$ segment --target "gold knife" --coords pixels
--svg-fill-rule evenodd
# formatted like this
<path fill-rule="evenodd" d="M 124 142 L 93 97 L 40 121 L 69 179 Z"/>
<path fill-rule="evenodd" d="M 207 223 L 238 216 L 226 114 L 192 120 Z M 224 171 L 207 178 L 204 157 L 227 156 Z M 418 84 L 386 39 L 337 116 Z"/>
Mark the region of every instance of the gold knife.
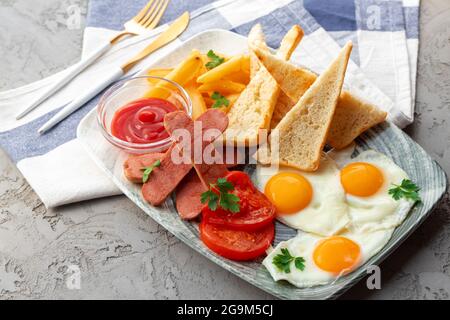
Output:
<path fill-rule="evenodd" d="M 173 23 L 168 29 L 163 32 L 149 45 L 134 57 L 121 67 L 124 72 L 125 73 L 131 69 L 134 65 L 147 56 L 163 46 L 177 38 L 186 28 L 188 26 L 190 17 L 188 12 L 185 12 L 176 20 Z"/>
<path fill-rule="evenodd" d="M 151 43 L 134 57 L 120 67 L 113 68 L 108 76 L 97 83 L 94 83 L 91 88 L 62 109 L 43 125 L 38 131 L 38 133 L 43 134 L 82 106 L 113 82 L 116 81 L 132 68 L 135 65 L 144 58 L 158 49 L 174 40 L 185 30 L 189 23 L 190 18 L 188 12 L 185 12 L 178 18 L 163 32 Z"/>

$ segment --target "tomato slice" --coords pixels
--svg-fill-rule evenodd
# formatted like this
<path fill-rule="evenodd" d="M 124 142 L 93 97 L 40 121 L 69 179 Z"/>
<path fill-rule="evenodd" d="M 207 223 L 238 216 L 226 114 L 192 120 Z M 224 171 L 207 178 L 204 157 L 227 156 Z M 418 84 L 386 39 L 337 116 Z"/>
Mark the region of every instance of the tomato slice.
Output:
<path fill-rule="evenodd" d="M 233 171 L 226 176 L 227 180 L 233 184 L 235 189 L 231 192 L 239 197 L 240 212 L 234 213 L 218 208 L 214 211 L 210 210 L 206 205 L 202 211 L 203 219 L 212 224 L 225 227 L 232 229 L 246 231 L 253 231 L 261 228 L 271 223 L 276 215 L 276 208 L 267 198 L 263 193 L 256 189 L 246 173 L 238 171 Z"/>
<path fill-rule="evenodd" d="M 200 226 L 200 235 L 201 239 L 207 247 L 219 255 L 232 260 L 241 261 L 251 260 L 263 255 L 274 239 L 275 228 L 273 222 L 260 230 L 250 232 L 230 229 L 225 227 L 211 224 L 202 219 Z"/>
<path fill-rule="evenodd" d="M 245 172 L 239 171 L 231 171 L 227 174 L 226 179 L 230 182 L 236 187 L 244 189 L 248 187 L 254 188 L 254 186 L 249 176 Z"/>

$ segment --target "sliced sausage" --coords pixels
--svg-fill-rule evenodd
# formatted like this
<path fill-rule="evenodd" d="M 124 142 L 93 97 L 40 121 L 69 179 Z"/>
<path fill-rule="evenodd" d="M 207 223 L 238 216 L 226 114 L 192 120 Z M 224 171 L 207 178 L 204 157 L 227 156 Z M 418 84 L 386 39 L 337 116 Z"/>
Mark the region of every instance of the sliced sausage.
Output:
<path fill-rule="evenodd" d="M 142 185 L 142 194 L 145 200 L 155 206 L 161 205 L 170 194 L 191 169 L 193 165 L 189 164 L 173 164 L 171 157 L 171 152 L 176 147 L 174 143 L 165 154 L 161 161 L 161 163 L 159 167 L 153 169 L 152 173 L 150 174 L 147 182 Z"/>
<path fill-rule="evenodd" d="M 165 200 L 192 168 L 192 163 L 185 162 L 180 164 L 174 164 L 172 160 L 173 155 L 181 153 L 183 149 L 178 146 L 178 142 L 176 141 L 164 155 L 161 161 L 161 165 L 153 170 L 149 177 L 148 181 L 142 186 L 142 194 L 145 200 L 156 206 L 162 204 Z M 194 134 L 194 123 L 190 117 L 184 112 L 176 112 L 170 113 L 165 116 L 164 123 L 167 131 L 171 134 L 177 129 L 186 129 L 190 135 L 190 149 L 194 151 L 194 141 L 201 142 L 202 150 L 217 137 L 211 137 L 210 142 L 203 141 L 203 131 L 210 129 L 217 129 L 220 134 L 226 129 L 228 122 L 227 116 L 223 112 L 216 110 L 209 110 L 201 115 L 197 120 L 202 122 L 202 132 L 196 136 Z"/>
<path fill-rule="evenodd" d="M 210 129 L 216 129 L 222 133 L 227 128 L 228 124 L 228 118 L 225 113 L 219 110 L 213 109 L 209 109 L 200 116 L 196 121 L 201 121 L 203 131 Z M 170 135 L 177 129 L 186 129 L 193 132 L 194 126 L 194 122 L 185 112 L 179 111 L 177 112 L 173 112 L 165 115 L 164 120 L 164 124 L 165 128 Z M 203 138 L 200 136 L 195 136 L 192 133 L 191 137 L 193 139 Z M 217 138 L 218 136 L 210 138 L 208 142 L 211 142 Z"/>
<path fill-rule="evenodd" d="M 125 161 L 123 166 L 124 170 L 124 174 L 127 179 L 132 182 L 137 183 L 142 183 L 143 172 L 143 168 L 153 165 L 155 161 L 160 160 L 164 157 L 164 153 L 151 153 L 135 156 L 131 156 Z"/>
<path fill-rule="evenodd" d="M 204 138 L 203 134 L 191 135 L 191 139 L 189 142 L 185 141 L 177 141 L 176 145 L 182 150 L 187 150 L 187 143 L 190 142 L 191 160 L 201 180 L 205 186 L 209 185 L 207 173 L 211 172 L 210 176 L 223 176 L 228 172 L 225 164 L 223 164 L 223 160 L 219 160 L 222 164 L 206 164 L 204 159 L 196 159 L 199 155 L 202 156 L 205 148 L 221 135 L 222 129 L 225 130 L 228 124 L 228 118 L 222 111 L 211 109 L 204 113 L 197 119 L 202 121 L 202 129 L 204 133 L 208 129 L 220 129 L 216 131 L 217 135 L 215 135 L 213 131 L 208 137 L 209 139 Z M 166 115 L 164 120 L 166 129 L 169 133 L 173 134 L 174 131 L 181 128 L 194 131 L 194 123 L 185 112 L 174 112 Z M 200 146 L 201 146 L 201 150 L 194 150 L 194 148 Z"/>
<path fill-rule="evenodd" d="M 210 183 L 215 183 L 219 177 L 224 177 L 228 172 L 227 168 L 225 164 L 213 164 L 199 163 L 195 163 L 195 155 L 192 148 L 191 156 L 191 160 L 194 164 L 194 168 L 177 188 L 176 197 L 176 206 L 180 216 L 184 219 L 192 219 L 198 216 L 204 206 L 200 200 L 200 195 L 208 189 Z M 173 114 L 166 120 L 171 122 L 168 131 L 171 132 L 184 126 L 184 128 L 191 125 L 186 125 L 189 121 L 188 117 L 184 113 Z M 202 122 L 203 130 L 213 126 L 210 124 L 215 118 L 223 120 L 217 125 L 223 124 L 219 131 L 227 126 L 226 116 L 221 111 L 215 110 L 209 110 L 209 116 Z M 219 136 L 211 135 L 209 140 L 205 140 L 200 136 L 196 136 L 190 141 L 191 146 L 202 145 L 202 156 L 205 147 Z M 180 142 L 179 146 L 187 142 Z"/>
<path fill-rule="evenodd" d="M 209 189 L 202 183 L 197 174 L 195 170 L 191 170 L 190 172 L 182 181 L 176 188 L 176 207 L 179 214 L 181 218 L 187 220 L 192 219 L 198 216 L 202 209 L 204 205 L 200 201 L 200 197 L 202 193 Z"/>
<path fill-rule="evenodd" d="M 229 172 L 224 165 L 205 165 L 200 167 L 202 180 L 200 178 L 197 170 L 192 170 L 184 179 L 176 189 L 176 205 L 179 215 L 184 219 L 193 219 L 199 215 L 204 206 L 201 202 L 201 194 L 209 189 L 209 183 L 216 183 L 218 178 L 226 176 Z"/>

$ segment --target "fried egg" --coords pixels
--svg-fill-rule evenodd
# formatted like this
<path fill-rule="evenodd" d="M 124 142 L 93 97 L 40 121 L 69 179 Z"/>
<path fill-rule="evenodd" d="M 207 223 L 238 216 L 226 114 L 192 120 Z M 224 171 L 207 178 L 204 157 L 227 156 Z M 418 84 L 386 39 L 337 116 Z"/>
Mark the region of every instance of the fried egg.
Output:
<path fill-rule="evenodd" d="M 291 239 L 279 243 L 268 255 L 263 261 L 263 264 L 267 269 L 275 281 L 285 280 L 298 287 L 309 287 L 331 283 L 343 275 L 347 274 L 360 266 L 382 249 L 390 239 L 394 229 L 379 230 L 374 232 L 358 233 L 348 230 L 338 235 L 334 235 L 329 237 L 323 237 L 309 233 L 299 232 L 297 236 Z M 283 248 L 288 248 L 289 254 L 293 257 L 300 257 L 304 259 L 304 270 L 298 269 L 293 261 L 290 264 L 290 272 L 286 272 L 278 267 L 274 262 L 274 258 L 282 253 Z"/>
<path fill-rule="evenodd" d="M 258 166 L 256 172 L 256 185 L 269 199 L 273 203 L 277 209 L 277 219 L 283 223 L 293 228 L 325 236 L 333 235 L 346 227 L 349 222 L 348 209 L 345 198 L 345 192 L 341 185 L 339 171 L 334 161 L 325 154 L 321 161 L 319 169 L 314 172 L 303 172 L 295 169 L 283 167 L 268 167 Z"/>
<path fill-rule="evenodd" d="M 340 169 L 340 181 L 345 192 L 352 226 L 359 232 L 369 232 L 384 229 L 390 229 L 399 225 L 404 220 L 412 206 L 413 202 L 405 199 L 395 200 L 389 195 L 388 190 L 395 185 L 400 185 L 403 179 L 408 179 L 408 175 L 389 158 L 382 154 L 373 150 L 367 150 L 352 158 L 348 149 L 341 152 L 332 151 L 329 155 L 336 160 Z"/>

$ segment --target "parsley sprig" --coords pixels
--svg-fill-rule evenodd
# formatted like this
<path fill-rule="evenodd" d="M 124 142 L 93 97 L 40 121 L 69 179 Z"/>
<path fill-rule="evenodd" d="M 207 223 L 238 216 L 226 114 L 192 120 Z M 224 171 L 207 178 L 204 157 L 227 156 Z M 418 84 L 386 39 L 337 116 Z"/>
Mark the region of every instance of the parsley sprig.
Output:
<path fill-rule="evenodd" d="M 240 211 L 240 207 L 239 202 L 240 198 L 234 194 L 229 192 L 234 190 L 234 185 L 225 178 L 218 178 L 216 184 L 210 184 L 209 190 L 201 194 L 201 203 L 208 203 L 209 210 L 215 211 L 219 205 L 222 209 L 227 210 L 233 213 L 236 213 Z"/>
<path fill-rule="evenodd" d="M 215 108 L 221 108 L 219 107 L 224 106 L 228 107 L 229 105 L 229 101 L 226 97 L 222 95 L 218 92 L 214 92 L 211 96 L 211 98 L 215 101 L 213 105 L 210 107 Z"/>
<path fill-rule="evenodd" d="M 142 168 L 141 170 L 144 170 L 142 179 L 143 183 L 146 183 L 148 181 L 149 177 L 152 172 L 154 168 L 158 167 L 161 165 L 161 161 L 158 159 L 150 166 Z"/>
<path fill-rule="evenodd" d="M 225 59 L 215 54 L 213 50 L 209 50 L 207 53 L 207 57 L 211 60 L 209 62 L 204 65 L 210 70 L 218 66 L 224 62 L 225 60 Z"/>
<path fill-rule="evenodd" d="M 286 273 L 290 273 L 291 269 L 290 268 L 291 263 L 294 262 L 295 267 L 302 272 L 305 268 L 305 263 L 304 265 L 305 259 L 302 257 L 296 257 L 292 256 L 287 248 L 282 248 L 280 254 L 276 255 L 273 259 L 272 263 L 281 271 Z"/>
<path fill-rule="evenodd" d="M 402 198 L 408 199 L 414 201 L 421 201 L 421 199 L 419 193 L 420 188 L 414 183 L 411 180 L 407 179 L 403 179 L 400 185 L 393 184 L 394 187 L 388 190 L 388 193 L 392 196 L 394 200 L 398 200 Z"/>

